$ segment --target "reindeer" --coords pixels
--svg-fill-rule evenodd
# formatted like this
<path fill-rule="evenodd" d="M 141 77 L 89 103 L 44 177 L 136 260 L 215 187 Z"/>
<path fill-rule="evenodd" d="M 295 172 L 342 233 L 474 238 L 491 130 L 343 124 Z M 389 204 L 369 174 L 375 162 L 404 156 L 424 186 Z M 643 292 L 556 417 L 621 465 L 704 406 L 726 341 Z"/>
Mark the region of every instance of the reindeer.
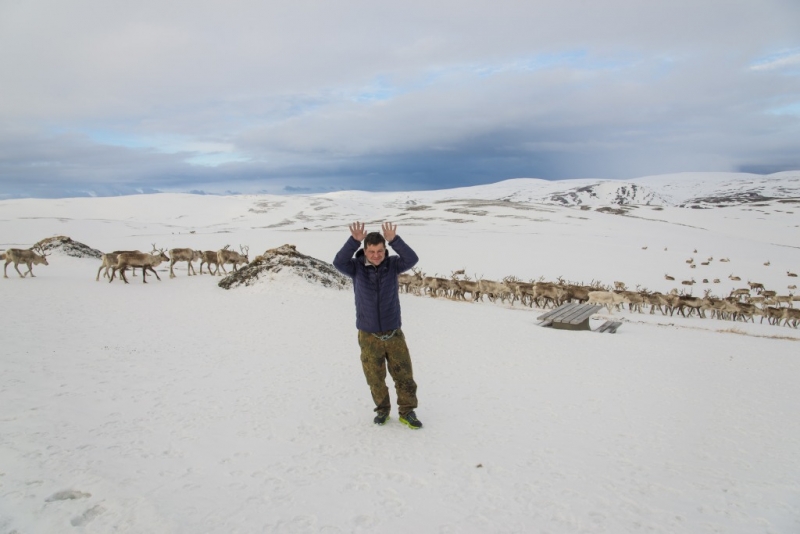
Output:
<path fill-rule="evenodd" d="M 726 257 L 727 258 L 722 258 L 718 261 L 723 262 L 730 262 L 730 259 Z"/>
<path fill-rule="evenodd" d="M 446 292 L 445 288 L 447 280 L 434 275 L 435 276 L 425 276 L 423 279 L 423 293 L 426 289 L 430 297 L 435 298 L 439 295 L 440 291 L 442 292 Z"/>
<path fill-rule="evenodd" d="M 117 263 L 118 255 L 122 253 L 141 253 L 137 250 L 131 251 L 122 251 L 118 250 L 110 253 L 103 254 L 101 257 L 102 263 L 97 273 L 96 281 L 99 281 L 100 273 L 104 268 L 105 270 L 103 276 L 108 279 L 109 276 L 109 270 L 113 268 Z M 132 266 L 132 272 L 134 269 Z"/>
<path fill-rule="evenodd" d="M 707 318 L 703 310 L 711 309 L 711 304 L 707 298 L 692 297 L 687 295 L 683 295 L 679 297 L 677 309 L 682 316 L 686 317 L 684 309 L 689 308 L 689 316 L 696 311 L 700 318 Z"/>
<path fill-rule="evenodd" d="M 593 291 L 588 294 L 588 304 L 594 304 L 605 305 L 610 313 L 611 313 L 613 307 L 619 310 L 621 305 L 624 303 L 624 297 L 612 291 Z"/>
<path fill-rule="evenodd" d="M 732 290 L 729 296 L 734 298 L 738 300 L 744 298 L 746 298 L 750 296 L 750 290 L 746 288 L 743 288 L 739 289 Z"/>
<path fill-rule="evenodd" d="M 117 264 L 113 267 L 109 283 L 113 281 L 118 270 L 121 277 L 126 284 L 129 283 L 124 273 L 128 267 L 141 267 L 142 271 L 143 283 L 146 283 L 146 273 L 149 269 L 157 278 L 160 282 L 160 278 L 154 267 L 165 261 L 170 261 L 164 252 L 165 249 L 157 249 L 154 243 L 152 253 L 132 253 L 124 252 L 118 255 L 117 260 Z"/>
<path fill-rule="evenodd" d="M 419 295 L 423 285 L 424 273 L 413 268 L 412 267 L 413 276 L 407 285 L 406 290 L 416 295 Z"/>
<path fill-rule="evenodd" d="M 738 276 L 734 276 L 732 273 L 728 278 L 733 281 L 741 281 L 741 278 Z"/>
<path fill-rule="evenodd" d="M 767 306 L 762 310 L 763 314 L 760 321 L 763 324 L 764 317 L 767 319 L 769 324 L 779 324 L 783 316 L 784 312 L 784 308 L 775 307 L 771 306 Z"/>
<path fill-rule="evenodd" d="M 450 277 L 445 284 L 445 288 L 449 298 L 456 300 L 465 300 L 461 285 L 461 280 L 458 279 L 458 276 L 463 276 L 466 270 L 462 269 L 456 271 L 452 271 Z"/>
<path fill-rule="evenodd" d="M 566 295 L 566 290 L 559 285 L 547 282 L 536 282 L 534 285 L 534 295 L 533 300 L 535 300 L 538 308 L 547 308 L 548 303 L 551 303 L 553 308 L 560 306 L 563 302 Z"/>
<path fill-rule="evenodd" d="M 623 290 L 618 293 L 622 298 L 624 303 L 628 303 L 628 308 L 631 312 L 635 310 L 642 314 L 642 306 L 646 301 L 640 292 L 636 291 L 631 291 Z"/>
<path fill-rule="evenodd" d="M 193 267 L 192 262 L 202 258 L 202 251 L 196 251 L 189 248 L 176 248 L 169 251 L 170 261 L 170 278 L 174 278 L 175 276 L 173 269 L 174 264 L 179 261 L 187 261 L 187 270 L 188 276 L 196 275 L 196 272 Z"/>
<path fill-rule="evenodd" d="M 470 293 L 470 300 L 475 302 L 480 294 L 480 282 L 476 280 L 477 281 L 470 280 L 469 277 L 465 277 L 465 279 L 456 281 L 459 287 L 459 293 L 462 299 L 466 300 L 465 294 Z"/>
<path fill-rule="evenodd" d="M 9 263 L 14 263 L 14 267 L 22 279 L 29 274 L 33 277 L 35 277 L 32 271 L 32 266 L 35 264 L 49 265 L 44 250 L 39 244 L 28 250 L 12 248 L 5 251 L 4 278 L 8 278 L 6 270 Z M 18 268 L 18 263 L 23 263 L 28 266 L 28 271 L 23 275 Z"/>
<path fill-rule="evenodd" d="M 788 271 L 787 272 L 787 276 L 790 277 L 796 277 L 799 276 L 795 273 Z"/>
<path fill-rule="evenodd" d="M 521 293 L 519 287 L 522 282 L 519 278 L 513 275 L 508 275 L 501 280 L 508 288 L 510 297 L 509 296 L 510 303 L 513 307 L 515 301 L 521 300 Z"/>
<path fill-rule="evenodd" d="M 624 282 L 618 281 L 614 281 L 614 289 L 616 290 L 623 291 L 627 290 L 627 288 Z"/>
<path fill-rule="evenodd" d="M 483 279 L 478 280 L 479 288 L 479 299 L 482 301 L 483 296 L 485 295 L 489 298 L 490 302 L 494 302 L 500 297 L 501 302 L 505 302 L 506 298 L 514 299 L 510 287 L 504 282 L 500 282 Z"/>
<path fill-rule="evenodd" d="M 569 284 L 564 287 L 565 293 L 564 302 L 571 302 L 575 301 L 579 303 L 586 303 L 589 297 L 588 293 L 596 289 L 590 285 L 590 286 L 577 285 L 573 284 Z"/>
<path fill-rule="evenodd" d="M 756 306 L 752 304 L 741 302 L 733 304 L 738 308 L 738 316 L 734 316 L 735 320 L 742 319 L 745 323 L 749 318 L 754 324 L 754 315 L 759 315 L 763 314 L 762 310 Z"/>
<path fill-rule="evenodd" d="M 691 280 L 685 280 L 681 282 L 683 286 L 684 285 L 691 286 L 695 284 L 696 283 L 693 277 Z"/>
<path fill-rule="evenodd" d="M 219 266 L 217 254 L 217 251 L 201 251 L 200 273 L 202 276 L 203 263 L 207 264 L 209 273 L 213 275 L 219 274 Z M 211 267 L 212 263 L 215 267 L 215 272 L 211 272 Z"/>
<path fill-rule="evenodd" d="M 771 264 L 771 262 L 769 261 L 767 261 L 762 265 L 766 266 L 770 266 Z"/>
<path fill-rule="evenodd" d="M 650 315 L 654 314 L 656 309 L 662 312 L 662 315 L 666 315 L 667 311 L 673 312 L 673 307 L 666 296 L 658 292 L 650 294 L 644 296 L 645 300 L 650 304 Z"/>
<path fill-rule="evenodd" d="M 413 286 L 416 279 L 422 280 L 421 271 L 417 271 L 415 268 L 411 268 L 413 274 L 409 274 L 403 273 L 398 275 L 398 285 L 400 290 L 408 293 L 412 291 L 412 284 Z"/>
<path fill-rule="evenodd" d="M 234 251 L 228 250 L 230 245 L 226 245 L 224 248 L 217 251 L 218 269 L 221 267 L 223 271 L 227 274 L 225 267 L 225 263 L 231 263 L 233 266 L 233 271 L 237 271 L 237 265 L 241 263 L 245 265 L 249 263 L 248 255 L 249 247 L 240 245 L 240 253 Z"/>
<path fill-rule="evenodd" d="M 790 322 L 793 328 L 797 328 L 800 323 L 800 310 L 794 309 L 784 308 L 783 311 L 784 326 L 790 326 Z"/>
<path fill-rule="evenodd" d="M 748 286 L 749 284 L 751 291 L 755 291 L 759 294 L 765 290 L 764 284 L 756 282 L 752 282 L 748 280 Z"/>
<path fill-rule="evenodd" d="M 674 281 L 675 279 L 675 278 L 667 274 L 665 274 L 665 279 L 669 281 Z"/>
<path fill-rule="evenodd" d="M 535 287 L 533 283 L 522 281 L 513 276 L 507 276 L 503 281 L 509 289 L 511 295 L 510 300 L 511 305 L 513 306 L 515 301 L 519 300 L 522 306 L 527 305 L 532 308 L 535 295 Z"/>

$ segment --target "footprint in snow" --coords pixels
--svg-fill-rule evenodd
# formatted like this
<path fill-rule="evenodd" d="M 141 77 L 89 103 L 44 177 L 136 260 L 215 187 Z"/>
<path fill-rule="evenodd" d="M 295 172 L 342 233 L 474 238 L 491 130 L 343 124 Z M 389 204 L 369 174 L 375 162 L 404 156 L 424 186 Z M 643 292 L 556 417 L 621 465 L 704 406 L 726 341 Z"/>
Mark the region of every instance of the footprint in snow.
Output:
<path fill-rule="evenodd" d="M 86 493 L 76 490 L 63 490 L 65 491 L 60 491 L 46 498 L 45 502 L 52 502 L 56 501 L 71 500 L 91 497 L 91 493 Z"/>
<path fill-rule="evenodd" d="M 79 516 L 74 517 L 70 522 L 72 526 L 82 526 L 88 523 L 106 511 L 104 507 L 100 505 L 97 505 L 89 509 Z"/>

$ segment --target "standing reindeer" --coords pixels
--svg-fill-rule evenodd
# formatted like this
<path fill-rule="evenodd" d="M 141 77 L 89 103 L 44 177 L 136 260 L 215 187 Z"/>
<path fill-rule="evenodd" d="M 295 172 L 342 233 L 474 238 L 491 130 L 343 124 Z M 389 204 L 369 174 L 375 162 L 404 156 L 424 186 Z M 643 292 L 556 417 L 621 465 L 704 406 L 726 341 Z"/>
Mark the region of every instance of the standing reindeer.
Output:
<path fill-rule="evenodd" d="M 164 249 L 157 249 L 153 243 L 153 251 L 147 254 L 143 253 L 122 253 L 117 256 L 117 264 L 113 267 L 111 276 L 109 282 L 113 281 L 117 271 L 120 271 L 120 276 L 126 284 L 129 283 L 124 273 L 128 267 L 141 267 L 142 271 L 143 283 L 146 283 L 146 274 L 149 269 L 154 274 L 160 282 L 160 278 L 154 267 L 165 261 L 170 261 L 164 252 Z"/>
<path fill-rule="evenodd" d="M 170 261 L 170 278 L 175 278 L 173 267 L 176 262 L 186 261 L 188 266 L 187 269 L 188 276 L 196 275 L 196 272 L 193 267 L 192 262 L 202 258 L 202 252 L 187 248 L 174 248 L 169 251 Z"/>
<path fill-rule="evenodd" d="M 218 256 L 217 251 L 201 251 L 200 273 L 199 274 L 203 275 L 203 265 L 206 264 L 208 268 L 209 274 L 213 275 L 220 274 L 219 269 Z M 212 273 L 211 265 L 214 264 L 215 270 Z"/>
<path fill-rule="evenodd" d="M 114 268 L 117 263 L 117 258 L 119 254 L 124 253 L 141 253 L 137 250 L 131 251 L 125 251 L 119 250 L 101 255 L 102 263 L 100 267 L 97 272 L 96 281 L 99 281 L 100 273 L 104 268 L 105 270 L 103 276 L 107 278 L 109 277 L 109 270 Z M 136 269 L 132 268 L 132 272 Z"/>
<path fill-rule="evenodd" d="M 49 265 L 46 258 L 47 255 L 41 246 L 38 245 L 28 250 L 12 248 L 5 251 L 4 278 L 8 278 L 6 270 L 9 263 L 13 262 L 18 274 L 23 278 L 29 274 L 33 277 L 35 277 L 32 271 L 32 266 L 35 264 Z M 28 271 L 23 275 L 18 268 L 18 263 L 23 263 L 27 265 Z"/>
<path fill-rule="evenodd" d="M 218 264 L 217 269 L 222 268 L 223 272 L 227 273 L 224 266 L 227 262 L 233 264 L 233 271 L 237 271 L 237 265 L 241 263 L 245 265 L 249 263 L 248 255 L 249 247 L 240 245 L 239 247 L 241 253 L 229 250 L 230 245 L 226 245 L 225 247 L 217 252 Z"/>

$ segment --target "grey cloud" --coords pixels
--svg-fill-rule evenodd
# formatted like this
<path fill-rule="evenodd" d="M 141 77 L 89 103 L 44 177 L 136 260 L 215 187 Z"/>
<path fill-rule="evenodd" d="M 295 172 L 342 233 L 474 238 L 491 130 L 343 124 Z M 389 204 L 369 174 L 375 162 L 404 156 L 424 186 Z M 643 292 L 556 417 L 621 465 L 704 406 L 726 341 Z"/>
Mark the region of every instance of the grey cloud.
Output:
<path fill-rule="evenodd" d="M 148 1 L 126 4 L 79 0 L 67 4 L 53 1 L 0 3 L 0 195 L 76 193 L 115 194 L 144 190 L 252 191 L 315 191 L 351 188 L 419 189 L 489 182 L 512 177 L 624 177 L 680 171 L 800 168 L 796 148 L 800 116 L 770 110 L 789 109 L 800 101 L 800 79 L 790 62 L 773 61 L 768 69 L 750 68 L 761 58 L 800 50 L 800 3 L 781 0 L 732 3 L 728 1 L 492 2 L 381 3 L 361 1 L 338 4 L 315 2 L 159 3 Z M 222 163 L 213 167 L 189 163 L 213 156 L 216 145 Z M 166 151 L 165 138 L 178 147 Z"/>

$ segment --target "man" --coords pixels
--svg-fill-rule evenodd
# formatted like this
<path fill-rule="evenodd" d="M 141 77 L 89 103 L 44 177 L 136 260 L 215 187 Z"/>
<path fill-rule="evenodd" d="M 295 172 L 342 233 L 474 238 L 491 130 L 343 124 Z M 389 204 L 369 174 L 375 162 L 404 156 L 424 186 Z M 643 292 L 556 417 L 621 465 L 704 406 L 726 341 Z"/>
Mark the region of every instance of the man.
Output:
<path fill-rule="evenodd" d="M 356 323 L 361 354 L 362 367 L 376 407 L 374 424 L 383 425 L 389 417 L 391 407 L 388 389 L 385 382 L 387 367 L 395 383 L 400 421 L 413 429 L 420 429 L 423 425 L 416 417 L 414 410 L 417 406 L 416 388 L 409 353 L 401 327 L 401 315 L 397 275 L 415 266 L 419 259 L 414 252 L 396 233 L 396 226 L 386 222 L 382 226 L 383 236 L 378 232 L 365 233 L 365 224 L 356 222 L 349 226 L 351 236 L 337 254 L 332 265 L 353 280 L 357 319 Z M 398 255 L 387 255 L 386 241 Z M 360 248 L 363 239 L 365 248 Z"/>

